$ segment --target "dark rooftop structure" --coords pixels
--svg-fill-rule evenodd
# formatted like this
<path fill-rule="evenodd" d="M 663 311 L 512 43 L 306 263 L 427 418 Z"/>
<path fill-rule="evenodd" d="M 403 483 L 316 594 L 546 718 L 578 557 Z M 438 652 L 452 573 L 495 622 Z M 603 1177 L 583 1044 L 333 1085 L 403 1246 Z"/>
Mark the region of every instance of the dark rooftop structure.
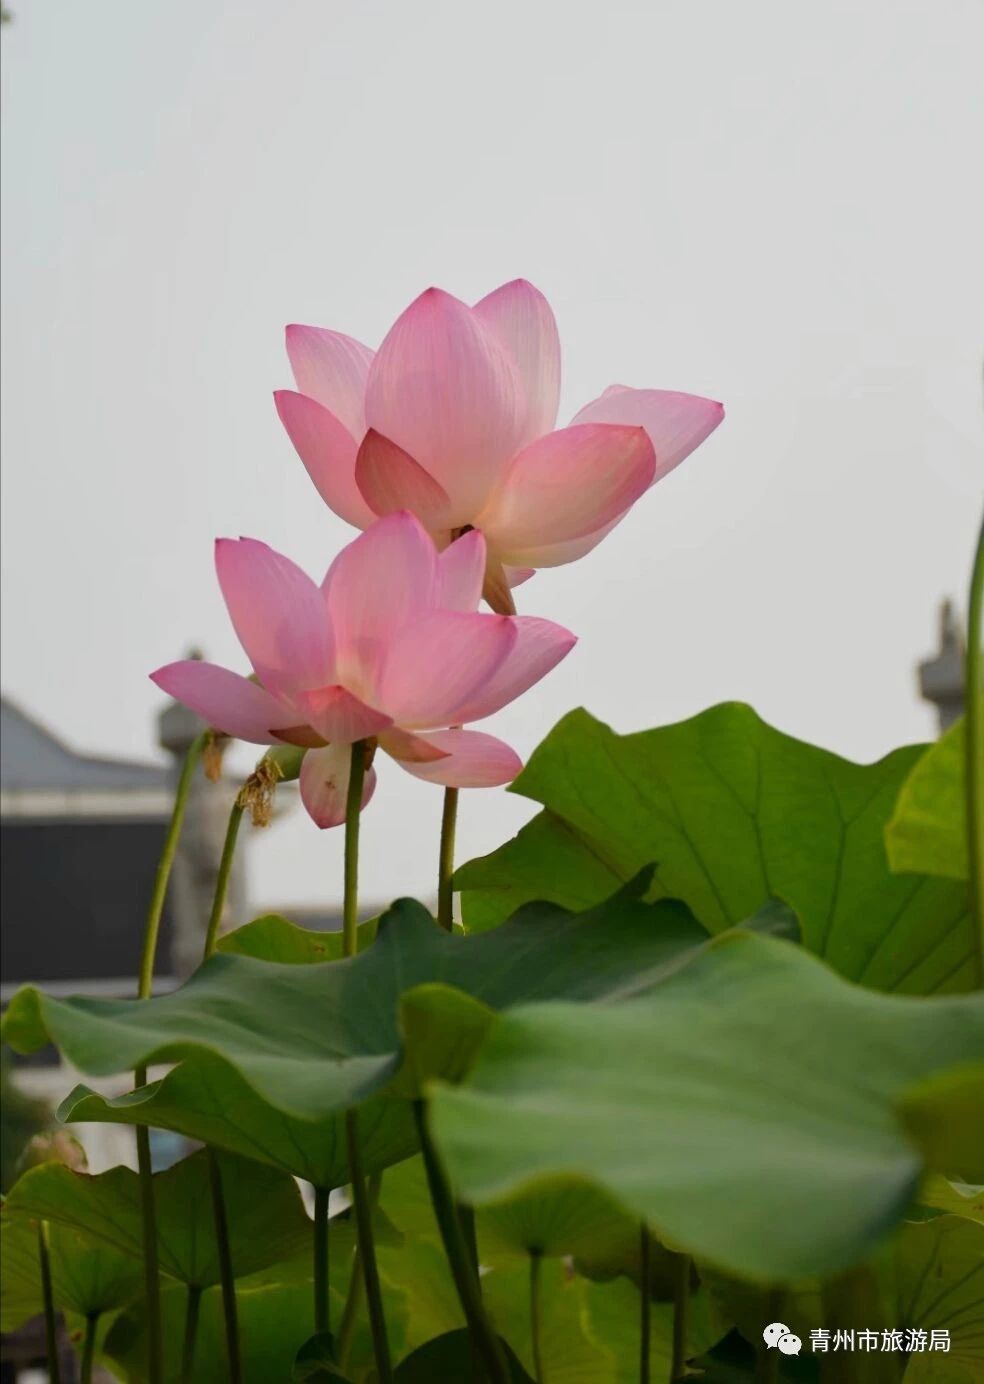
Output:
<path fill-rule="evenodd" d="M 143 917 L 170 809 L 171 775 L 167 766 L 80 755 L 5 697 L 0 722 L 0 853 L 2 857 L 2 997 L 22 982 L 42 982 L 52 991 L 67 987 L 132 994 L 138 967 Z M 171 925 L 169 913 L 163 928 L 160 970 L 170 974 Z"/>
<path fill-rule="evenodd" d="M 131 792 L 138 790 L 155 790 L 166 795 L 169 787 L 169 772 L 166 766 L 79 754 L 66 746 L 50 731 L 29 716 L 7 697 L 0 699 L 0 786 L 5 796 L 9 794 L 26 795 L 51 792 L 74 794 Z"/>

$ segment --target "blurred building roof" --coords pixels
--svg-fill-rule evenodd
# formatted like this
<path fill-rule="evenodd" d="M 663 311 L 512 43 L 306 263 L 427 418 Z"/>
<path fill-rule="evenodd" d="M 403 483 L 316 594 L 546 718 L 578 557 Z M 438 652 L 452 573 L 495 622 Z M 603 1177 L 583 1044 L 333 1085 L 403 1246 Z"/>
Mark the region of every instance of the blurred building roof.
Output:
<path fill-rule="evenodd" d="M 142 815 L 156 815 L 168 810 L 169 774 L 165 765 L 80 754 L 67 747 L 50 731 L 27 714 L 7 697 L 0 698 L 0 787 L 3 815 L 91 814 L 103 811 L 125 810 Z"/>

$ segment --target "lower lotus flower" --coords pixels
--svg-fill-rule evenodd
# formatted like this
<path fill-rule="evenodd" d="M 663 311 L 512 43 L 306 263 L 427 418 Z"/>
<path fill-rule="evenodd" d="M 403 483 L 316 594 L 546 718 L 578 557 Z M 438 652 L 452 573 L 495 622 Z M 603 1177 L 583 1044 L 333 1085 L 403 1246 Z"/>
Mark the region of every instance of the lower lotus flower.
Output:
<path fill-rule="evenodd" d="M 428 289 L 397 320 L 376 353 L 342 333 L 306 326 L 287 327 L 287 349 L 298 390 L 275 394 L 279 414 L 298 453 L 326 504 L 350 523 L 365 529 L 377 517 L 402 508 L 415 512 L 442 546 L 465 526 L 480 528 L 488 540 L 487 598 L 494 609 L 512 611 L 509 589 L 537 569 L 568 563 L 596 547 L 646 489 L 685 459 L 718 426 L 725 412 L 717 401 L 685 393 L 614 386 L 576 413 L 570 426 L 555 430 L 560 390 L 560 345 L 554 317 L 544 296 L 520 279 L 504 285 L 471 307 L 441 290 Z"/>
<path fill-rule="evenodd" d="M 512 748 L 488 734 L 461 728 L 494 713 L 539 680 L 568 653 L 576 640 L 568 630 L 543 619 L 478 613 L 486 562 L 486 541 L 480 532 L 469 532 L 440 552 L 415 516 L 400 511 L 376 522 L 342 551 L 319 586 L 288 559 L 257 540 L 217 540 L 217 574 L 232 622 L 255 673 L 252 678 L 200 660 L 167 664 L 151 675 L 156 684 L 226 734 L 259 744 L 289 744 L 306 748 L 300 775 L 301 795 L 309 814 L 321 828 L 340 824 L 344 818 L 352 743 L 363 740 L 384 750 L 412 775 L 449 787 L 483 787 L 508 783 L 522 766 Z M 363 806 L 375 790 L 375 770 L 367 771 Z"/>

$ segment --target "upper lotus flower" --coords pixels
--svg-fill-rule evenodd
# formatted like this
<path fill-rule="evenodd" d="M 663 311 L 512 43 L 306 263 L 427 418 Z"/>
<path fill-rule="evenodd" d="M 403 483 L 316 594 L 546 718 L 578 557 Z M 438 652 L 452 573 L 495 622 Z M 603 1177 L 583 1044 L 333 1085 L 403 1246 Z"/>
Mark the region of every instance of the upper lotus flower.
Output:
<path fill-rule="evenodd" d="M 287 349 L 298 390 L 276 392 L 277 409 L 296 449 L 326 504 L 348 522 L 365 529 L 377 517 L 403 508 L 415 512 L 441 546 L 465 527 L 481 528 L 489 545 L 486 596 L 497 610 L 513 609 L 509 589 L 537 568 L 561 565 L 585 554 L 609 532 L 648 486 L 671 471 L 715 429 L 725 412 L 718 402 L 684 393 L 613 386 L 577 413 L 570 426 L 555 431 L 560 389 L 560 345 L 554 316 L 543 295 L 520 279 L 500 287 L 472 307 L 438 289 L 428 289 L 396 320 L 377 353 L 339 332 L 299 325 L 287 327 Z"/>
<path fill-rule="evenodd" d="M 260 744 L 286 743 L 306 747 L 300 775 L 301 798 L 319 827 L 343 822 L 352 742 L 372 738 L 414 776 L 453 787 L 493 786 L 511 781 L 522 765 L 512 749 L 490 735 L 459 728 L 499 710 L 546 674 L 574 646 L 574 635 L 547 620 L 477 613 L 487 555 L 483 535 L 471 531 L 440 553 L 415 516 L 401 511 L 377 522 L 339 553 L 320 587 L 288 559 L 255 539 L 217 540 L 216 570 L 233 625 L 254 670 L 255 680 L 201 660 L 172 663 L 150 675 L 158 686 L 194 710 L 218 731 Z M 363 806 L 375 787 L 375 770 L 367 771 Z"/>

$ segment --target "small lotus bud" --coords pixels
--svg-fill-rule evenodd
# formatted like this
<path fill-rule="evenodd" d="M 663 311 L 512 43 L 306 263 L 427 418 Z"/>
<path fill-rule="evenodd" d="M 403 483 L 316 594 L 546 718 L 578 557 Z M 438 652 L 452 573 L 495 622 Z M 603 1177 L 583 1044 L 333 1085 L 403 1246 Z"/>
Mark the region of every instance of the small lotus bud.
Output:
<path fill-rule="evenodd" d="M 305 752 L 303 748 L 290 745 L 272 747 L 264 758 L 276 765 L 279 772 L 280 780 L 287 782 L 298 780 L 302 762 Z"/>

